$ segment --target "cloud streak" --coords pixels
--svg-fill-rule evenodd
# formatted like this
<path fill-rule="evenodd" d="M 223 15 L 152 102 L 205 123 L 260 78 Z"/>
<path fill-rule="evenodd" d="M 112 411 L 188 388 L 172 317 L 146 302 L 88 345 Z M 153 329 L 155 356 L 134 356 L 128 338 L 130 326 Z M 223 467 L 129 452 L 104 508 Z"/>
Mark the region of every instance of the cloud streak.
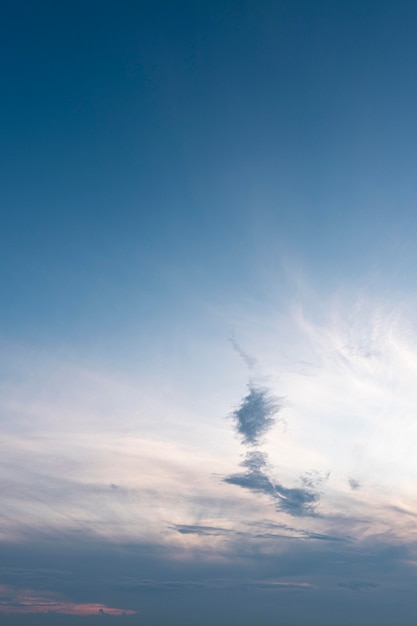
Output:
<path fill-rule="evenodd" d="M 238 343 L 235 337 L 233 333 L 229 339 L 234 350 L 242 359 L 250 371 L 254 368 L 257 363 L 257 360 L 244 351 Z"/>
<path fill-rule="evenodd" d="M 337 542 L 348 542 L 350 538 L 346 537 L 313 532 L 301 529 L 294 528 L 285 524 L 271 524 L 264 525 L 269 532 L 261 532 L 257 531 L 253 532 L 241 531 L 235 529 L 204 525 L 190 524 L 179 524 L 172 527 L 175 531 L 183 535 L 197 535 L 203 537 L 222 537 L 255 539 L 278 540 L 283 539 L 287 540 L 291 539 L 296 540 L 313 540 Z M 262 525 L 256 524 L 257 527 Z M 277 528 L 280 532 L 276 532 Z"/>
<path fill-rule="evenodd" d="M 200 589 L 223 590 L 243 589 L 272 590 L 278 591 L 293 590 L 307 590 L 314 589 L 313 585 L 305 581 L 300 582 L 280 580 L 246 580 L 216 579 L 202 579 L 198 581 L 192 580 L 159 580 L 127 578 L 118 585 L 121 590 L 136 593 L 141 591 L 156 592 L 194 591 Z"/>

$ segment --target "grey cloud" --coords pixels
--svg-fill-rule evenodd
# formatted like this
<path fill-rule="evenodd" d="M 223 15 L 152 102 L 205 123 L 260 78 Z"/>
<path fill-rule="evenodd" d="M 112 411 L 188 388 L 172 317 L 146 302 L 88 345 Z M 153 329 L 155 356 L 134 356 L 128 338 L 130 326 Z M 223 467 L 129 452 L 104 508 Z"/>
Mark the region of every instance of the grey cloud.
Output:
<path fill-rule="evenodd" d="M 234 474 L 225 478 L 224 481 L 230 484 L 236 485 L 256 492 L 274 496 L 275 490 L 274 486 L 266 475 L 261 472 L 250 472 Z"/>
<path fill-rule="evenodd" d="M 241 464 L 246 471 L 227 476 L 223 480 L 227 483 L 242 487 L 253 492 L 265 494 L 272 498 L 275 502 L 277 509 L 294 516 L 316 515 L 315 507 L 320 498 L 317 488 L 321 483 L 329 477 L 330 473 L 324 474 L 315 471 L 306 473 L 301 479 L 302 487 L 289 488 L 272 480 L 269 475 L 266 455 L 259 450 L 260 444 L 260 439 L 276 422 L 276 415 L 281 407 L 281 399 L 275 396 L 265 387 L 260 387 L 251 380 L 248 384 L 249 393 L 243 398 L 239 407 L 231 415 L 234 421 L 235 429 L 242 438 L 243 445 L 252 447 Z M 235 349 L 241 349 L 236 344 Z"/>
<path fill-rule="evenodd" d="M 248 468 L 249 472 L 255 473 L 256 472 L 262 472 L 264 468 L 268 467 L 267 455 L 257 450 L 254 450 L 247 453 L 241 465 Z"/>
<path fill-rule="evenodd" d="M 349 538 L 344 537 L 312 532 L 306 530 L 293 528 L 284 524 L 272 524 L 268 527 L 270 532 L 259 532 L 258 530 L 250 531 L 241 531 L 233 529 L 213 526 L 179 524 L 170 527 L 179 533 L 184 535 L 191 534 L 201 536 L 210 536 L 219 537 L 219 536 L 240 538 L 245 536 L 250 540 L 277 540 L 275 539 L 313 540 L 343 542 L 349 541 Z M 259 525 L 249 524 L 248 526 L 255 527 Z M 281 530 L 281 532 L 272 532 L 277 529 Z"/>
<path fill-rule="evenodd" d="M 310 539 L 323 540 L 321 541 L 348 542 L 352 540 L 348 537 L 330 535 L 319 533 L 315 533 L 311 532 L 303 531 L 306 537 Z"/>
<path fill-rule="evenodd" d="M 318 533 L 309 532 L 304 530 L 300 530 L 298 534 L 289 534 L 291 535 L 272 533 L 263 533 L 251 536 L 255 539 L 268 539 L 303 540 L 314 540 L 336 542 L 347 542 L 351 540 L 349 538 L 329 535 Z"/>
<path fill-rule="evenodd" d="M 263 469 L 267 467 L 266 455 L 258 451 L 254 451 L 247 454 L 245 459 L 241 465 L 249 470 L 242 473 L 232 475 L 224 478 L 225 482 L 245 488 L 257 493 L 262 493 L 271 496 L 275 501 L 278 509 L 295 516 L 314 515 L 314 505 L 319 501 L 319 494 L 311 489 L 303 488 L 289 488 L 285 487 L 279 483 L 273 483 Z"/>
<path fill-rule="evenodd" d="M 265 521 L 257 523 L 248 523 L 247 526 L 256 528 L 257 529 L 265 529 L 266 532 L 256 535 L 258 537 L 284 537 L 290 539 L 313 539 L 327 541 L 350 542 L 351 538 L 347 536 L 337 535 L 332 535 L 312 532 L 307 530 L 296 528 L 287 524 Z M 281 531 L 281 534 L 274 533 L 275 529 Z M 282 534 L 282 531 L 284 531 L 289 534 Z"/>
<path fill-rule="evenodd" d="M 236 531 L 232 529 L 227 529 L 220 527 L 211 526 L 195 525 L 178 524 L 171 527 L 181 534 L 196 534 L 202 536 L 218 536 L 232 534 L 236 534 Z"/>
<path fill-rule="evenodd" d="M 270 394 L 269 389 L 255 385 L 252 381 L 248 386 L 249 392 L 243 399 L 238 409 L 234 410 L 231 416 L 234 420 L 237 433 L 241 436 L 245 445 L 258 445 L 260 437 L 266 433 L 274 424 L 276 420 L 274 417 L 280 409 L 280 403 L 278 398 Z"/>
<path fill-rule="evenodd" d="M 264 471 L 264 469 L 267 465 L 266 456 L 264 453 L 257 451 L 252 451 L 247 454 L 241 465 L 249 470 L 243 473 L 234 474 L 225 478 L 225 482 L 249 489 L 249 490 L 274 496 L 274 486 Z"/>
<path fill-rule="evenodd" d="M 314 507 L 320 498 L 318 493 L 301 488 L 286 488 L 281 485 L 275 485 L 275 490 L 278 497 L 278 508 L 292 515 L 296 516 L 313 515 L 314 513 Z"/>
<path fill-rule="evenodd" d="M 360 489 L 361 485 L 359 481 L 352 478 L 349 478 L 348 482 L 349 482 L 350 487 L 352 490 L 356 490 Z"/>

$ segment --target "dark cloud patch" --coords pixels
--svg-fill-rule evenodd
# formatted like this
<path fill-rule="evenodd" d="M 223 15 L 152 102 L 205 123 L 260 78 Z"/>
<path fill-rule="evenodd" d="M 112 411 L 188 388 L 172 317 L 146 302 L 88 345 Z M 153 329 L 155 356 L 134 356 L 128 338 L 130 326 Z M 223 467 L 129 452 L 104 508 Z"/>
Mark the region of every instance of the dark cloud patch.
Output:
<path fill-rule="evenodd" d="M 256 522 L 244 522 L 245 526 L 251 527 L 260 528 L 271 531 L 278 529 L 283 530 L 290 532 L 298 532 L 298 529 L 285 523 L 281 522 L 274 522 L 267 520 Z"/>
<path fill-rule="evenodd" d="M 243 399 L 239 407 L 233 412 L 231 416 L 234 421 L 236 431 L 242 438 L 242 442 L 246 445 L 255 446 L 259 444 L 259 438 L 263 435 L 273 426 L 276 421 L 275 416 L 281 407 L 280 399 L 272 395 L 267 388 L 258 386 L 251 382 L 248 385 L 249 392 Z"/>
<path fill-rule="evenodd" d="M 171 527 L 181 534 L 194 534 L 202 536 L 220 536 L 232 534 L 237 534 L 233 529 L 227 529 L 220 527 L 211 526 L 195 525 L 191 525 L 179 524 Z"/>
<path fill-rule="evenodd" d="M 296 516 L 315 515 L 314 507 L 319 500 L 319 493 L 302 488 L 286 488 L 278 483 L 275 487 L 276 494 L 278 498 L 278 508 L 292 515 Z"/>
<path fill-rule="evenodd" d="M 244 459 L 241 464 L 242 467 L 246 467 L 252 474 L 257 472 L 262 473 L 268 468 L 268 462 L 266 454 L 258 450 L 254 450 L 247 453 Z"/>
<path fill-rule="evenodd" d="M 225 482 L 245 488 L 255 492 L 262 493 L 273 496 L 275 495 L 275 488 L 268 477 L 261 472 L 248 472 L 244 473 L 234 474 L 225 478 Z"/>
<path fill-rule="evenodd" d="M 350 542 L 351 540 L 349 537 L 337 536 L 325 534 L 303 531 L 303 532 L 306 537 L 310 539 L 314 539 L 323 541 L 338 542 Z"/>
<path fill-rule="evenodd" d="M 250 451 L 246 456 L 241 465 L 247 469 L 247 471 L 242 473 L 234 474 L 225 478 L 224 481 L 256 492 L 274 496 L 275 490 L 273 484 L 264 471 L 267 466 L 266 454 L 258 451 Z"/>
<path fill-rule="evenodd" d="M 348 480 L 350 488 L 355 491 L 360 489 L 361 487 L 361 485 L 359 481 L 352 478 L 348 478 L 350 479 Z"/>
<path fill-rule="evenodd" d="M 225 482 L 242 487 L 257 493 L 262 493 L 271 497 L 275 500 L 278 509 L 295 516 L 315 515 L 314 508 L 319 499 L 319 494 L 311 489 L 303 488 L 288 488 L 278 483 L 273 482 L 268 476 L 265 471 L 267 467 L 267 458 L 264 453 L 257 451 L 252 451 L 247 454 L 245 460 L 240 464 L 248 470 L 246 472 L 234 474 L 223 479 Z"/>
<path fill-rule="evenodd" d="M 352 591 L 366 591 L 374 589 L 380 586 L 379 584 L 371 582 L 361 581 L 351 581 L 347 582 L 342 582 L 338 583 L 339 587 L 348 589 Z"/>

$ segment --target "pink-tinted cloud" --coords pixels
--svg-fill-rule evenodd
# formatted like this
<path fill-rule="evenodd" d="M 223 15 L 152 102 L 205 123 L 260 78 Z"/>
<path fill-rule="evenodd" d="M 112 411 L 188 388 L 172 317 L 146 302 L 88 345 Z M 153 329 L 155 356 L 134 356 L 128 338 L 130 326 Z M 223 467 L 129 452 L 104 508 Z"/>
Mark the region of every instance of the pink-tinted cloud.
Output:
<path fill-rule="evenodd" d="M 0 614 L 4 614 L 17 613 L 21 614 L 36 613 L 52 613 L 74 615 L 81 615 L 85 616 L 92 615 L 104 614 L 116 616 L 121 615 L 131 615 L 136 613 L 136 611 L 108 607 L 105 605 L 97 603 L 86 603 L 80 604 L 66 601 L 57 594 L 48 592 L 41 596 L 37 595 L 33 590 L 27 589 L 16 589 L 12 587 L 4 585 L 0 585 Z"/>

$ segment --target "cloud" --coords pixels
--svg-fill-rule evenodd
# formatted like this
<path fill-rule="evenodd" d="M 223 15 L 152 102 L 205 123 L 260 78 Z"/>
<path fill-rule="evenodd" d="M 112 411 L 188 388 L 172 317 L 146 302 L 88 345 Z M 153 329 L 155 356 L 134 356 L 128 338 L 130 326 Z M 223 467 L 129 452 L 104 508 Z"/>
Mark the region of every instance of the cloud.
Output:
<path fill-rule="evenodd" d="M 311 471 L 306 473 L 301 477 L 301 481 L 304 487 L 312 489 L 317 489 L 324 482 L 328 480 L 330 476 L 330 472 L 323 473 L 323 474 L 317 471 Z"/>
<path fill-rule="evenodd" d="M 176 531 L 183 535 L 194 534 L 202 536 L 219 536 L 231 534 L 236 534 L 236 531 L 233 529 L 228 529 L 220 527 L 213 526 L 195 525 L 182 524 L 178 524 L 173 526 Z"/>
<path fill-rule="evenodd" d="M 224 478 L 225 482 L 242 487 L 256 493 L 262 493 L 273 498 L 276 504 L 277 509 L 294 516 L 313 515 L 315 506 L 319 499 L 319 494 L 315 488 L 328 477 L 329 473 L 324 476 L 317 472 L 307 473 L 302 480 L 303 487 L 289 488 L 271 480 L 267 472 L 268 463 L 266 454 L 258 450 L 261 444 L 260 439 L 276 422 L 275 416 L 281 408 L 281 399 L 271 393 L 268 388 L 257 385 L 252 381 L 248 382 L 249 393 L 243 398 L 239 407 L 232 414 L 237 432 L 242 438 L 242 444 L 251 447 L 241 464 L 247 471 L 230 475 Z"/>
<path fill-rule="evenodd" d="M 258 588 L 256 589 L 273 590 L 277 591 L 282 590 L 305 590 L 314 589 L 313 585 L 309 583 L 301 582 L 301 583 L 281 581 L 260 581 L 252 584 L 251 586 Z"/>
<path fill-rule="evenodd" d="M 339 587 L 348 589 L 354 591 L 365 591 L 377 588 L 379 584 L 371 582 L 359 581 L 350 581 L 348 582 L 342 582 L 338 583 Z"/>
<path fill-rule="evenodd" d="M 259 451 L 250 451 L 246 456 L 241 465 L 247 468 L 246 472 L 230 475 L 223 480 L 230 484 L 236 485 L 257 493 L 262 493 L 273 498 L 278 509 L 295 516 L 313 515 L 315 506 L 319 499 L 319 493 L 308 488 L 288 488 L 279 483 L 272 482 L 264 470 L 267 466 L 267 458 L 265 454 Z"/>
<path fill-rule="evenodd" d="M 302 529 L 298 529 L 284 524 L 277 524 L 272 523 L 263 525 L 267 532 L 260 532 L 257 528 L 263 524 L 247 524 L 247 526 L 255 528 L 255 531 L 241 531 L 233 529 L 213 526 L 186 524 L 179 524 L 172 526 L 174 530 L 183 535 L 191 535 L 219 537 L 220 536 L 253 539 L 275 540 L 274 539 L 314 540 L 340 542 L 345 542 L 350 540 L 346 537 L 313 532 Z M 272 532 L 279 529 L 282 532 Z"/>
<path fill-rule="evenodd" d="M 283 486 L 278 484 L 274 486 L 277 496 L 278 508 L 294 516 L 315 515 L 314 507 L 319 500 L 319 493 L 300 488 L 286 488 Z"/>
<path fill-rule="evenodd" d="M 205 587 L 204 581 L 180 580 L 164 580 L 142 579 L 136 579 L 129 576 L 116 586 L 121 590 L 128 592 L 160 592 L 179 591 L 183 590 L 187 591 Z"/>
<path fill-rule="evenodd" d="M 241 347 L 236 340 L 234 334 L 232 333 L 229 339 L 234 350 L 242 359 L 248 368 L 248 369 L 252 370 L 255 366 L 257 364 L 257 360 L 253 357 L 246 353 Z"/>
<path fill-rule="evenodd" d="M 243 399 L 238 409 L 234 410 L 231 416 L 235 423 L 235 428 L 237 432 L 242 438 L 243 444 L 255 446 L 259 444 L 259 438 L 267 432 L 276 422 L 275 416 L 281 407 L 279 399 L 271 394 L 267 388 L 256 385 L 250 381 L 248 385 L 249 392 Z"/>
<path fill-rule="evenodd" d="M 359 481 L 352 478 L 349 478 L 348 480 L 350 488 L 355 491 L 361 488 L 361 484 Z"/>
<path fill-rule="evenodd" d="M 190 591 L 201 589 L 211 590 L 245 589 L 268 590 L 282 591 L 289 590 L 306 590 L 314 588 L 312 584 L 305 582 L 298 582 L 281 580 L 225 579 L 220 578 L 195 580 L 159 580 L 127 578 L 117 585 L 121 590 L 129 592 L 149 592 Z"/>
<path fill-rule="evenodd" d="M 242 473 L 232 475 L 225 478 L 225 482 L 247 488 L 251 490 L 270 495 L 273 495 L 274 491 L 274 486 L 264 471 L 264 468 L 267 467 L 267 458 L 265 454 L 259 451 L 252 451 L 247 453 L 245 458 L 241 464 L 243 467 L 247 468 L 247 471 Z"/>
<path fill-rule="evenodd" d="M 60 594 L 52 593 L 44 593 L 40 595 L 36 592 L 30 589 L 18 589 L 5 585 L 0 585 L 0 614 L 50 614 L 50 613 L 82 616 L 86 616 L 104 614 L 116 616 L 125 615 L 133 615 L 137 611 L 107 607 L 106 605 L 98 603 L 76 603 L 64 600 Z"/>

